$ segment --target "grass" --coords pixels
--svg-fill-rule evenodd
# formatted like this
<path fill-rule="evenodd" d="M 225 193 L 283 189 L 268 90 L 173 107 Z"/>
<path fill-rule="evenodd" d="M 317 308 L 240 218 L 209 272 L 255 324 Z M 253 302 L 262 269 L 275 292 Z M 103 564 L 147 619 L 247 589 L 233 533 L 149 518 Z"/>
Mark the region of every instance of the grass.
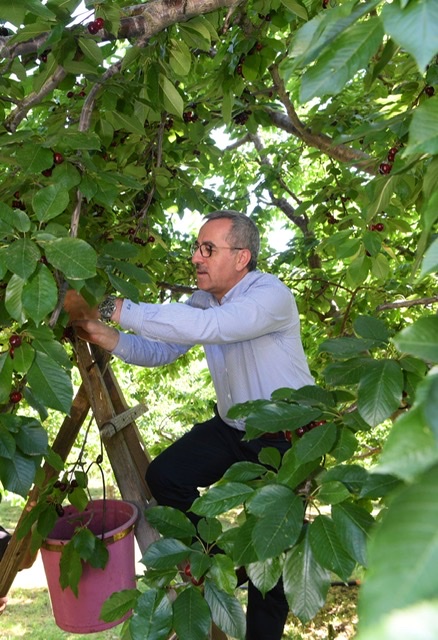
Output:
<path fill-rule="evenodd" d="M 74 634 L 62 631 L 56 624 L 52 614 L 49 595 L 46 588 L 16 588 L 12 587 L 8 595 L 8 605 L 0 620 L 1 634 L 2 640 L 16 640 L 20 638 L 32 638 L 32 640 L 114 640 L 119 639 L 123 624 L 101 632 L 89 634 Z M 312 621 L 303 625 L 291 613 L 285 626 L 284 640 L 349 640 L 354 638 L 357 619 L 356 613 L 357 587 L 332 586 L 329 592 L 326 604 Z M 13 530 L 22 510 L 22 505 L 4 500 L 0 505 L 0 524 L 9 530 Z M 246 590 L 242 589 L 238 593 L 240 600 L 244 606 L 246 599 Z"/>

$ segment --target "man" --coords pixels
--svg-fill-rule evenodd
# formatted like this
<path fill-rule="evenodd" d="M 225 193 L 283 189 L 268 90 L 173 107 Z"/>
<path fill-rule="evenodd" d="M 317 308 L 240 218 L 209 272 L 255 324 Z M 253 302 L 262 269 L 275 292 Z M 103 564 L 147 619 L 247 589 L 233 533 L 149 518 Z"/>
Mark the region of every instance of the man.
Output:
<path fill-rule="evenodd" d="M 82 338 L 101 346 L 128 363 L 150 367 L 169 364 L 196 344 L 203 345 L 217 398 L 216 416 L 202 424 L 198 424 L 150 463 L 146 478 L 152 493 L 159 504 L 178 508 L 187 513 L 198 494 L 198 487 L 206 487 L 219 480 L 233 463 L 245 460 L 258 461 L 258 454 L 263 447 L 275 445 L 283 455 L 290 445 L 283 433 L 271 434 L 249 441 L 242 440 L 245 428 L 244 421 L 228 419 L 227 412 L 234 404 L 257 399 L 269 399 L 274 390 L 283 387 L 296 388 L 313 383 L 302 347 L 297 309 L 291 291 L 273 275 L 262 273 L 256 269 L 259 246 L 259 233 L 253 221 L 243 214 L 233 211 L 217 211 L 207 216 L 193 247 L 192 262 L 196 269 L 198 289 L 186 303 L 161 304 L 135 303 L 128 300 L 109 298 L 99 305 L 101 317 L 116 323 L 133 334 L 124 333 L 93 318 L 93 312 L 82 307 L 73 293 L 67 300 L 66 308 L 73 318 L 84 316 L 75 323 Z M 280 583 L 264 597 L 249 582 L 247 617 L 247 640 L 280 640 L 288 611 L 287 603 Z M 188 516 L 196 523 L 196 517 L 189 512 Z"/>

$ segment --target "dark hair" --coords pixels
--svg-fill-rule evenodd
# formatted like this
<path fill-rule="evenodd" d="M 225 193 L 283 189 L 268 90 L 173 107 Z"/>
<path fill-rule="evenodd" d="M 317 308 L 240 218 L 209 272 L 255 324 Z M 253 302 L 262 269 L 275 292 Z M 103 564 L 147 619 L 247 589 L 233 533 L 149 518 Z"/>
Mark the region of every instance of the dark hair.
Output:
<path fill-rule="evenodd" d="M 205 216 L 205 220 L 209 221 L 217 219 L 230 219 L 232 223 L 231 230 L 227 241 L 232 245 L 250 250 L 251 257 L 247 267 L 249 271 L 256 269 L 258 255 L 260 247 L 260 236 L 259 231 L 253 220 L 246 215 L 240 212 L 232 210 L 217 210 Z"/>

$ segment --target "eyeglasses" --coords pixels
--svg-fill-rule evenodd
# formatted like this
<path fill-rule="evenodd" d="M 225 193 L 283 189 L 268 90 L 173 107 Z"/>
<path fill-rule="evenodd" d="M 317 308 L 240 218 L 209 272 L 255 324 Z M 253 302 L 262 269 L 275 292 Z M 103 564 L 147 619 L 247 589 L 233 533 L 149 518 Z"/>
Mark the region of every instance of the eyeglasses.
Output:
<path fill-rule="evenodd" d="M 199 249 L 202 257 L 207 258 L 211 257 L 213 252 L 219 249 L 240 250 L 244 247 L 217 247 L 212 244 L 207 242 L 203 243 L 194 242 L 191 246 L 191 253 L 192 257 Z"/>

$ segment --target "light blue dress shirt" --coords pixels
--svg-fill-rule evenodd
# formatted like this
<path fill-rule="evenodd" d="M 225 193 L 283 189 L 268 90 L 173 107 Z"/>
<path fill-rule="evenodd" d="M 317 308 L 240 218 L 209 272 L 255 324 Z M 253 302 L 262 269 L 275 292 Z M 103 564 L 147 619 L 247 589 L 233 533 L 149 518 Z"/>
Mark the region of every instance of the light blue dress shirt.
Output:
<path fill-rule="evenodd" d="M 291 291 L 275 276 L 257 271 L 251 271 L 226 294 L 220 302 L 209 292 L 195 291 L 186 303 L 155 304 L 124 301 L 119 326 L 134 333 L 120 332 L 119 341 L 112 354 L 131 364 L 152 367 L 169 364 L 196 344 L 203 346 L 216 393 L 219 416 L 230 426 L 244 430 L 244 421 L 227 419 L 227 411 L 235 404 L 258 399 L 269 399 L 273 391 L 281 387 L 296 388 L 314 384 L 302 346 L 298 311 Z"/>

